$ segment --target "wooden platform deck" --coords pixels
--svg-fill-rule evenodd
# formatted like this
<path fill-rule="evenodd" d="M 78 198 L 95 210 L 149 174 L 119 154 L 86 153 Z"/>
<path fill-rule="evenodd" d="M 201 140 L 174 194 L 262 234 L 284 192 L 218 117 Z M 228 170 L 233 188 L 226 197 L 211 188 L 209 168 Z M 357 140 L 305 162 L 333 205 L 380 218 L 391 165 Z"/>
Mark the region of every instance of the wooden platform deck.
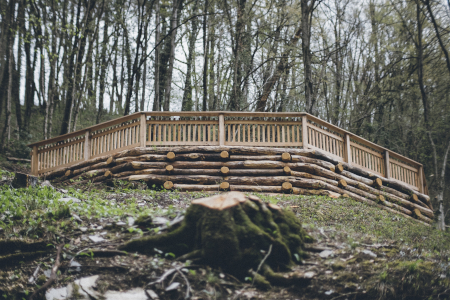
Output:
<path fill-rule="evenodd" d="M 424 179 L 424 173 L 422 164 L 373 143 L 307 113 L 270 113 L 218 111 L 214 112 L 141 112 L 96 125 L 71 133 L 28 145 L 32 148 L 32 175 L 42 175 L 63 168 L 67 168 L 83 161 L 115 154 L 124 150 L 140 147 L 213 146 L 269 147 L 317 150 L 324 153 L 336 161 L 360 168 L 388 180 L 395 180 L 422 194 L 429 195 Z"/>

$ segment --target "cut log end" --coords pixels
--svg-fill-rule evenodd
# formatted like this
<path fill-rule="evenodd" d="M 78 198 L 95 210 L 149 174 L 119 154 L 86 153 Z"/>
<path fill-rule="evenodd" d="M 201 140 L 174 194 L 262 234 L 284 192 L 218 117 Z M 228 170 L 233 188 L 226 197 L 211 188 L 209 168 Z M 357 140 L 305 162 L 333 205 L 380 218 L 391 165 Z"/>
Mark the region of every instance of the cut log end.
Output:
<path fill-rule="evenodd" d="M 71 170 L 67 170 L 65 173 L 66 178 L 67 177 L 71 176 L 73 172 Z"/>
<path fill-rule="evenodd" d="M 229 168 L 224 166 L 224 167 L 221 168 L 221 173 L 224 174 L 229 174 L 230 171 Z"/>
<path fill-rule="evenodd" d="M 230 158 L 229 157 L 229 152 L 227 151 L 223 151 L 220 153 L 220 157 L 224 159 Z"/>
<path fill-rule="evenodd" d="M 410 198 L 413 202 L 418 203 L 419 201 L 419 199 L 417 195 L 416 194 L 412 194 L 410 197 Z"/>
<path fill-rule="evenodd" d="M 342 164 L 340 163 L 338 163 L 335 167 L 335 172 L 341 173 L 340 172 L 344 171 L 344 168 Z"/>
<path fill-rule="evenodd" d="M 172 181 L 166 181 L 164 184 L 164 188 L 167 190 L 171 190 L 172 189 L 174 185 Z"/>
<path fill-rule="evenodd" d="M 169 173 L 173 172 L 174 168 L 173 165 L 167 165 L 165 168 L 168 173 Z"/>
<path fill-rule="evenodd" d="M 347 186 L 347 182 L 343 179 L 340 179 L 338 182 L 339 187 L 344 188 L 348 187 Z"/>
<path fill-rule="evenodd" d="M 172 160 L 171 161 L 175 159 L 176 156 L 174 152 L 168 152 L 166 156 L 168 160 Z"/>
<path fill-rule="evenodd" d="M 198 199 L 192 201 L 192 205 L 200 205 L 208 208 L 214 210 L 222 210 L 236 206 L 246 201 L 247 199 L 243 193 L 239 192 L 230 192 L 228 193 L 222 194 L 210 197 Z M 226 182 L 221 182 L 224 183 Z"/>
<path fill-rule="evenodd" d="M 110 178 L 112 176 L 112 172 L 108 170 L 104 173 L 105 178 Z"/>
<path fill-rule="evenodd" d="M 377 198 L 378 202 L 383 203 L 385 203 L 385 197 L 382 195 L 378 195 Z"/>
<path fill-rule="evenodd" d="M 107 165 L 110 165 L 114 160 L 114 158 L 113 157 L 109 157 L 106 162 Z"/>
<path fill-rule="evenodd" d="M 289 182 L 283 182 L 282 185 L 282 189 L 284 192 L 288 192 L 292 191 L 292 184 Z"/>
<path fill-rule="evenodd" d="M 222 182 L 219 186 L 220 190 L 229 190 L 230 186 L 228 182 Z"/>
<path fill-rule="evenodd" d="M 422 218 L 422 214 L 418 208 L 415 208 L 413 211 L 414 215 L 418 218 Z"/>
<path fill-rule="evenodd" d="M 382 180 L 380 178 L 376 178 L 373 182 L 373 186 L 378 187 L 378 188 L 382 187 Z"/>
<path fill-rule="evenodd" d="M 283 168 L 284 173 L 287 175 L 291 175 L 291 171 L 290 167 L 286 166 Z"/>
<path fill-rule="evenodd" d="M 282 153 L 281 157 L 282 161 L 288 162 L 286 161 L 291 161 L 291 155 L 289 153 L 285 152 L 286 153 Z"/>

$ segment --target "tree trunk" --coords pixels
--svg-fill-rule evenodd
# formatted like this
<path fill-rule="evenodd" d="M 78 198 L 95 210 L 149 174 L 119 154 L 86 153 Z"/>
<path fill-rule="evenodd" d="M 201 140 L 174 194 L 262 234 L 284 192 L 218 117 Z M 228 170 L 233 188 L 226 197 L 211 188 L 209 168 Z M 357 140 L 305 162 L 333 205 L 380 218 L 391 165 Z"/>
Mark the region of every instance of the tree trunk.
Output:
<path fill-rule="evenodd" d="M 189 46 L 188 50 L 189 52 L 187 62 L 187 68 L 185 82 L 185 89 L 184 91 L 181 111 L 193 111 L 192 89 L 192 85 L 191 80 L 192 75 L 191 73 L 195 49 L 195 43 L 197 35 L 198 23 L 198 19 L 197 17 L 192 20 L 192 29 L 190 33 L 189 40 Z M 194 16 L 198 10 L 198 4 L 199 0 L 196 0 L 194 4 L 193 12 Z"/>
<path fill-rule="evenodd" d="M 155 65 L 154 69 L 155 69 L 154 75 L 155 79 L 154 84 L 154 89 L 155 97 L 153 105 L 153 111 L 160 111 L 161 109 L 160 98 L 160 76 L 159 78 L 160 72 L 160 46 L 158 45 L 160 41 L 160 5 L 159 1 L 161 0 L 156 0 L 155 5 L 155 28 L 156 26 L 155 33 Z"/>
<path fill-rule="evenodd" d="M 100 123 L 102 118 L 104 107 L 104 97 L 106 81 L 107 59 L 106 55 L 108 47 L 109 39 L 108 31 L 109 25 L 109 17 L 108 10 L 106 10 L 104 18 L 103 39 L 102 45 L 101 60 L 100 72 L 99 87 L 99 97 L 98 110 L 96 120 L 96 124 Z M 110 110 L 112 109 L 110 106 Z"/>
<path fill-rule="evenodd" d="M 181 4 L 181 0 L 173 0 L 173 4 L 170 29 L 171 30 L 170 45 L 170 52 L 169 56 L 168 67 L 166 75 L 164 98 L 164 108 L 163 106 L 164 111 L 169 111 L 170 107 L 170 100 L 172 80 L 174 60 L 175 56 L 176 39 L 177 29 L 177 25 L 178 11 Z"/>

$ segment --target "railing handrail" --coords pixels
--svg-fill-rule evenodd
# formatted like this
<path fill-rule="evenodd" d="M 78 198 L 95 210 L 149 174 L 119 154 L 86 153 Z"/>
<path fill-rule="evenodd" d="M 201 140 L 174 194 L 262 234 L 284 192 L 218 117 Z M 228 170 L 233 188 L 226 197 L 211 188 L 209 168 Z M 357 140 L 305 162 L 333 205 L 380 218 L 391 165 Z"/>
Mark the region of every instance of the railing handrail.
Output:
<path fill-rule="evenodd" d="M 298 122 L 302 125 L 302 143 L 304 148 L 314 148 L 321 149 L 321 146 L 308 143 L 308 128 L 316 131 L 322 126 L 341 135 L 344 141 L 344 154 L 343 161 L 359 164 L 357 161 L 353 162 L 352 157 L 352 152 L 355 159 L 360 159 L 360 155 L 353 151 L 366 151 L 375 150 L 385 162 L 385 177 L 391 178 L 391 168 L 390 164 L 396 164 L 396 162 L 388 159 L 391 157 L 400 161 L 399 167 L 403 162 L 403 168 L 409 164 L 417 171 L 415 176 L 419 176 L 418 183 L 419 189 L 423 189 L 423 167 L 420 163 L 367 140 L 359 136 L 305 112 L 284 112 L 280 113 L 266 112 L 245 112 L 223 111 L 215 111 L 201 112 L 197 111 L 181 112 L 174 112 L 165 111 L 161 112 L 138 112 L 112 120 L 98 124 L 73 132 L 63 135 L 29 144 L 28 146 L 33 148 L 33 154 L 41 153 L 44 149 L 38 150 L 39 146 L 51 144 L 78 136 L 84 136 L 86 147 L 90 147 L 92 132 L 138 118 L 140 119 L 140 134 L 141 146 L 152 145 L 146 141 L 146 132 L 148 128 L 147 117 L 218 117 L 219 129 L 225 132 L 222 124 L 228 122 L 223 118 L 230 117 L 295 118 L 299 118 Z M 89 150 L 85 149 L 85 159 L 89 159 Z M 219 145 L 224 145 L 224 136 L 220 135 L 221 140 Z M 37 162 L 33 162 L 33 169 L 37 171 Z M 319 126 L 319 128 L 313 124 L 308 125 L 308 120 Z M 382 172 L 380 168 L 374 170 L 379 173 Z M 309 139 L 314 138 L 314 132 L 313 137 L 309 136 Z M 332 133 L 328 136 L 332 137 Z M 356 141 L 356 145 L 352 140 Z M 396 169 L 392 166 L 392 170 Z M 323 150 L 326 152 L 330 150 Z"/>
<path fill-rule="evenodd" d="M 116 124 L 121 123 L 134 118 L 140 115 L 142 113 L 138 112 L 126 116 L 120 117 L 116 119 L 97 124 L 86 128 L 69 133 L 48 139 L 32 143 L 27 145 L 28 147 L 39 146 L 44 144 L 56 142 L 60 140 L 63 140 L 83 134 L 87 131 L 94 131 L 103 127 L 104 127 Z"/>
<path fill-rule="evenodd" d="M 244 112 L 222 111 L 212 111 L 204 112 L 190 111 L 172 112 L 166 111 L 160 112 L 138 112 L 112 120 L 98 124 L 76 131 L 48 139 L 28 144 L 27 147 L 39 146 L 41 145 L 55 142 L 84 134 L 87 131 L 94 131 L 98 129 L 127 121 L 141 115 L 142 114 L 156 116 L 217 116 L 219 115 L 244 117 L 242 116 L 255 117 L 298 117 L 307 116 L 308 119 L 335 131 L 343 135 L 348 134 L 350 137 L 360 141 L 381 152 L 387 152 L 394 157 L 406 161 L 419 167 L 423 165 L 422 164 L 409 158 L 374 143 L 346 130 L 305 112 L 285 112 L 281 113 L 275 112 Z"/>

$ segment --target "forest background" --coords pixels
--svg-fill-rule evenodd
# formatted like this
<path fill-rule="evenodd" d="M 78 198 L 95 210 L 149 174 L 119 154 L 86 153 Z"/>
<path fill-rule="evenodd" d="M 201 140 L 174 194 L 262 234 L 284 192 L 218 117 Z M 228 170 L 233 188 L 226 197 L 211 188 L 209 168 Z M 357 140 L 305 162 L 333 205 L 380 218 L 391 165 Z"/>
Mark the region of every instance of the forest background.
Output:
<path fill-rule="evenodd" d="M 1 153 L 29 158 L 27 143 L 56 136 L 138 111 L 211 111 L 215 110 L 289 112 L 305 111 L 423 164 L 429 189 L 436 208 L 439 200 L 444 202 L 445 212 L 450 209 L 450 175 L 448 155 L 450 148 L 450 0 L 341 0 L 131 0 L 0 0 L 0 123 Z M 450 214 L 445 214 L 449 223 Z"/>

